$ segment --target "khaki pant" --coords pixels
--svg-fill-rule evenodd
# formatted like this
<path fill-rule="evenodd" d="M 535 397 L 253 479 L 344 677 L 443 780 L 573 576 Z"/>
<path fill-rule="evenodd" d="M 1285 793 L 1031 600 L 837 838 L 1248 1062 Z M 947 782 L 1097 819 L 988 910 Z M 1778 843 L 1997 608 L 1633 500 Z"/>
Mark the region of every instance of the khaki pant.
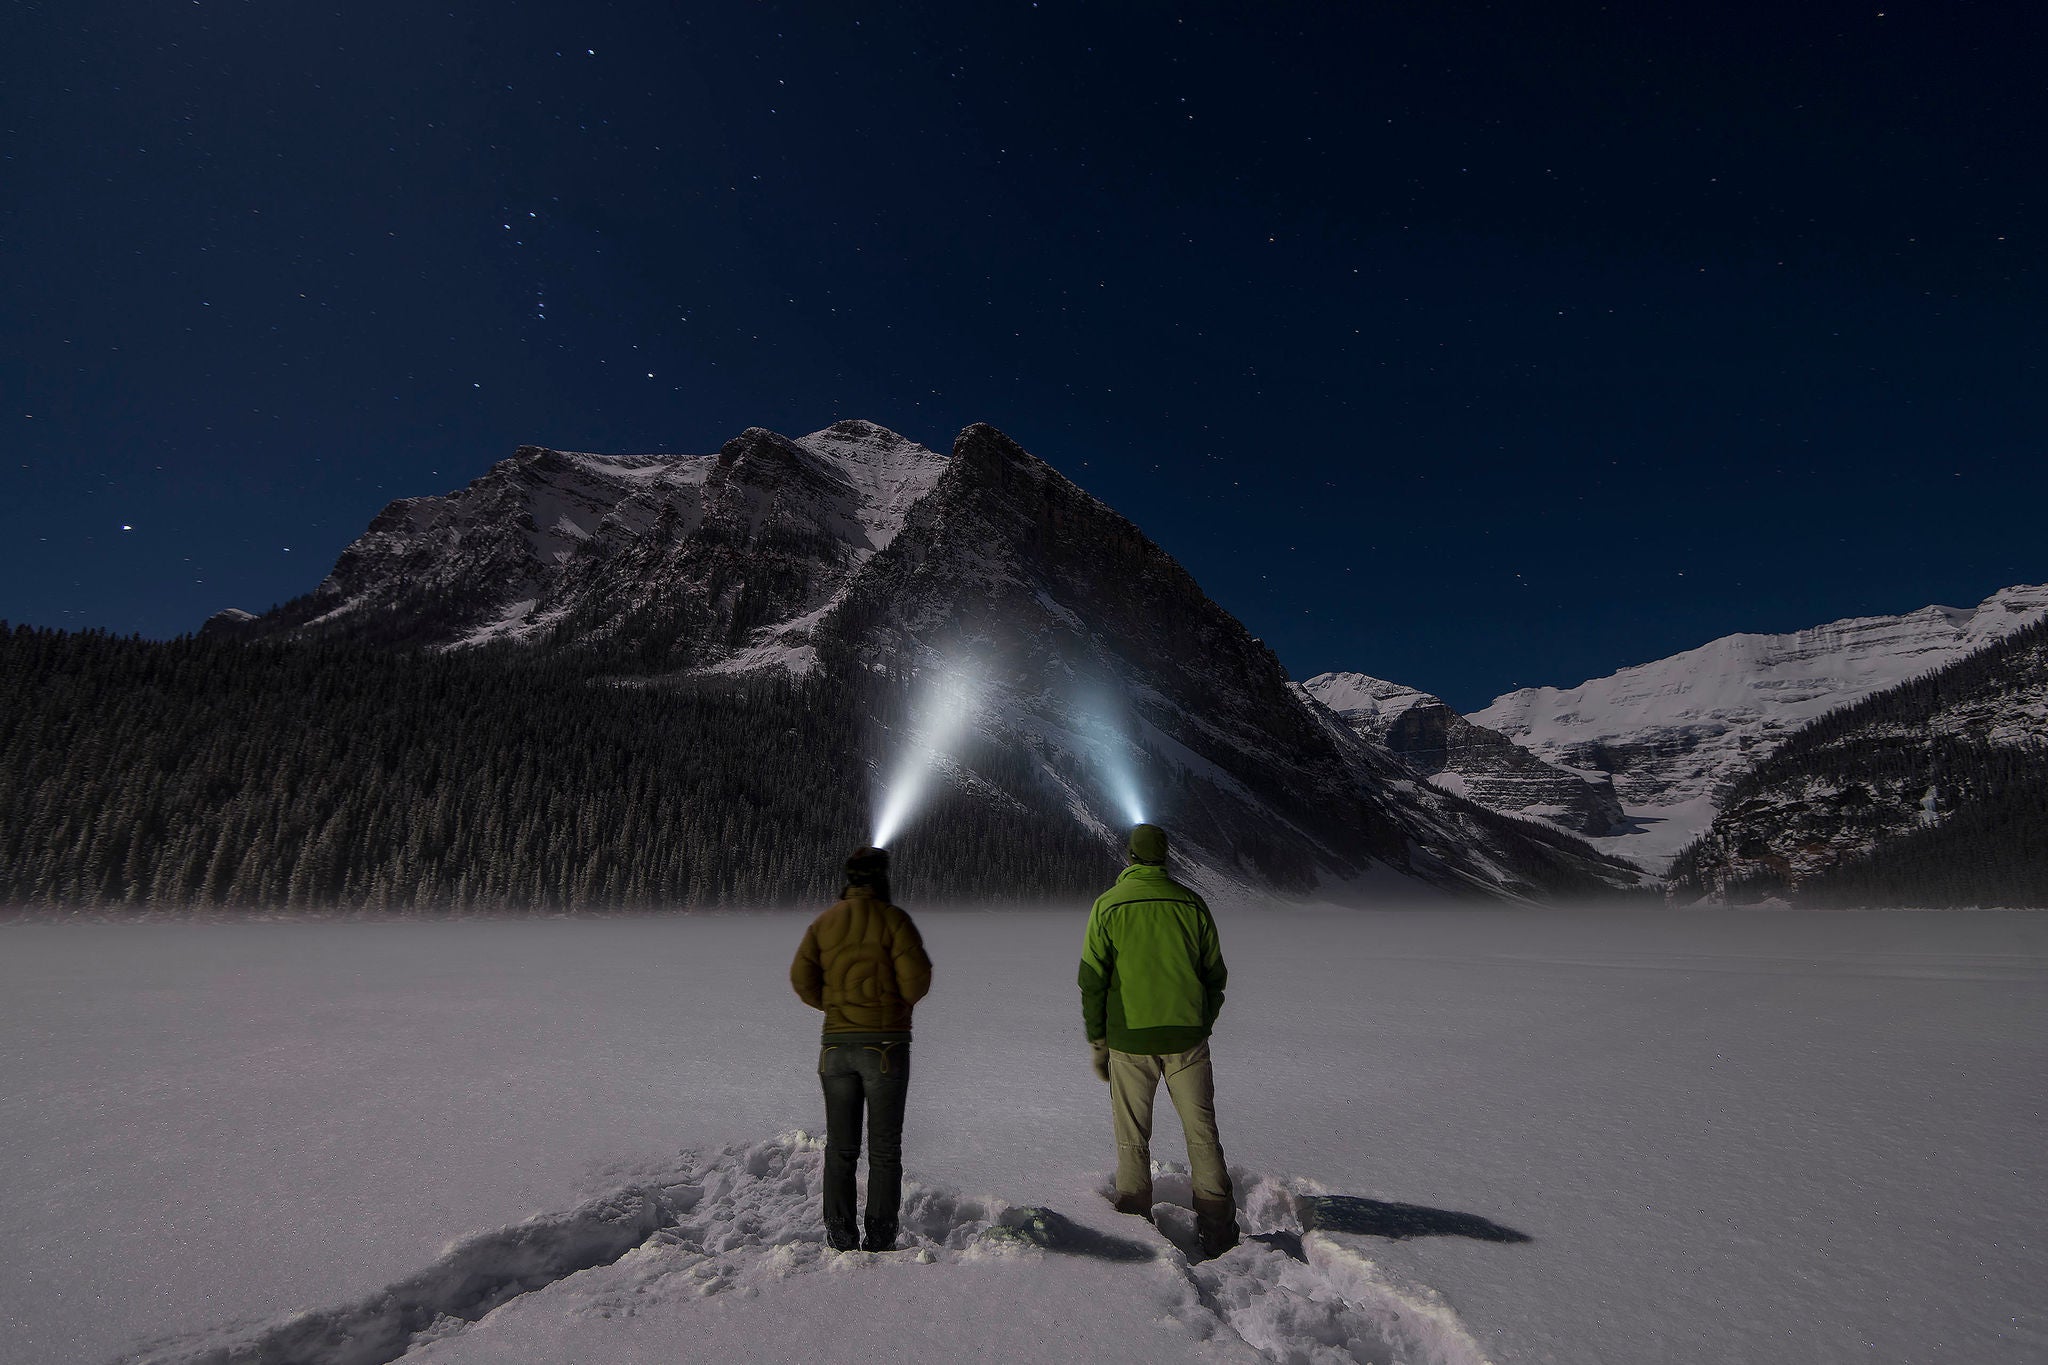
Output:
<path fill-rule="evenodd" d="M 1236 1243 L 1234 1193 L 1220 1144 L 1214 1109 L 1214 1081 L 1209 1044 L 1206 1040 L 1192 1049 L 1174 1054 L 1147 1056 L 1111 1050 L 1109 1065 L 1114 1130 L 1118 1151 L 1115 1205 L 1122 1211 L 1149 1217 L 1153 1200 L 1149 1144 L 1157 1085 L 1163 1078 L 1185 1133 L 1199 1233 L 1205 1250 L 1214 1255 Z"/>

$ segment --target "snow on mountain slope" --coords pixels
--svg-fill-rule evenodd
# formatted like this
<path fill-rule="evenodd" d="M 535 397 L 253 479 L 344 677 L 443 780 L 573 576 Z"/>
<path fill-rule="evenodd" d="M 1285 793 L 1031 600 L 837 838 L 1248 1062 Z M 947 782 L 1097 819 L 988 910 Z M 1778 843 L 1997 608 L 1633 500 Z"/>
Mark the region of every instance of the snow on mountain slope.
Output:
<path fill-rule="evenodd" d="M 893 539 L 908 508 L 935 483 L 945 458 L 870 422 L 846 421 L 794 441 L 756 427 L 729 442 L 717 455 L 596 455 L 527 446 L 454 494 L 396 500 L 344 551 L 327 579 L 306 597 L 250 623 L 222 613 L 212 628 L 260 633 L 344 633 L 380 642 L 448 648 L 501 640 L 579 643 L 601 648 L 643 649 L 691 667 L 709 667 L 738 652 L 804 669 L 803 636 L 859 566 Z"/>
<path fill-rule="evenodd" d="M 1543 819 L 1583 835 L 1607 836 L 1624 817 L 1610 780 L 1603 774 L 1578 772 L 1547 762 L 1497 732 L 1472 723 L 1435 696 L 1358 672 L 1320 674 L 1303 685 L 1307 691 L 1345 721 L 1360 737 L 1397 755 L 1403 763 L 1438 787 L 1498 811 Z"/>
<path fill-rule="evenodd" d="M 1845 707 L 1787 740 L 1770 758 L 1743 773 L 1700 843 L 1685 851 L 1674 868 L 1675 890 L 1717 896 L 1782 896 L 1817 885 L 1836 904 L 1845 886 L 1828 887 L 1829 874 L 1846 869 L 1858 904 L 2026 904 L 2045 860 L 2038 828 L 2042 794 L 2048 790 L 2048 621 L 2021 630 L 1934 673 Z"/>
<path fill-rule="evenodd" d="M 1356 672 L 1332 672 L 1319 675 L 1302 684 L 1320 701 L 1349 722 L 1369 724 L 1375 731 L 1386 731 L 1414 708 L 1443 704 L 1438 698 L 1413 688 Z"/>
<path fill-rule="evenodd" d="M 1610 774 L 1634 829 L 1596 844 L 1657 870 L 1707 827 L 1727 786 L 1802 724 L 1890 686 L 1947 665 L 2047 615 L 2048 585 L 2006 587 L 1968 610 L 1931 605 L 1902 615 L 1847 619 L 1784 635 L 1734 634 L 1659 661 L 1633 666 L 1569 689 L 1533 688 L 1506 694 L 1468 718 L 1475 724 L 1499 731 L 1553 764 Z"/>
<path fill-rule="evenodd" d="M 865 532 L 867 552 L 884 550 L 900 528 L 911 505 L 930 491 L 945 466 L 943 457 L 887 429 L 865 421 L 849 419 L 793 442 L 832 465 L 845 476 L 857 495 L 855 514 Z"/>

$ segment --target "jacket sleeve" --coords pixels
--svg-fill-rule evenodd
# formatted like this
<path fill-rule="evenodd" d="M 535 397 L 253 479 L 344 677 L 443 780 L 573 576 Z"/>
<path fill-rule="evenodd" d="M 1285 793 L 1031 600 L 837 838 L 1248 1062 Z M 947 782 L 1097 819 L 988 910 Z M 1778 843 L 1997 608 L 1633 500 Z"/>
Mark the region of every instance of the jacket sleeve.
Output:
<path fill-rule="evenodd" d="M 1220 948 L 1220 939 L 1212 917 L 1205 904 L 1200 904 L 1200 960 L 1197 968 L 1204 988 L 1204 1026 L 1213 1026 L 1222 1009 L 1228 973 Z"/>
<path fill-rule="evenodd" d="M 908 915 L 900 915 L 892 946 L 892 958 L 899 993 L 907 1003 L 914 1004 L 927 994 L 931 986 L 932 966 L 921 940 L 921 935 Z"/>
<path fill-rule="evenodd" d="M 824 977 L 815 921 L 807 930 L 790 968 L 790 981 L 796 993 L 807 1005 L 820 1010 L 825 1008 L 823 993 Z"/>
<path fill-rule="evenodd" d="M 1104 1040 L 1107 1036 L 1106 1010 L 1108 987 L 1114 960 L 1114 948 L 1104 928 L 1099 908 L 1091 909 L 1077 980 L 1081 991 L 1085 1036 L 1091 1042 Z"/>

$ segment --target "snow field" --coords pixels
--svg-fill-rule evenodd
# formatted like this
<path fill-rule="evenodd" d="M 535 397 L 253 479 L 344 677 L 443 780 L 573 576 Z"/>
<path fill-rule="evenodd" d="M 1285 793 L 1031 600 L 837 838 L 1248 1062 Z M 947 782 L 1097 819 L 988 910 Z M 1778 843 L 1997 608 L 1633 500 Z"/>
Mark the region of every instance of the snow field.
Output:
<path fill-rule="evenodd" d="M 192 1358 L 240 1344 L 238 1360 L 279 1359 L 292 1339 L 329 1361 L 373 1337 L 412 1360 L 953 1359 L 1665 1361 L 2031 1361 L 2048 1357 L 2039 1305 L 2047 1221 L 2048 914 L 1359 913 L 1218 907 L 1232 987 L 1216 1037 L 1219 1119 L 1251 1241 L 1213 1263 L 1190 1264 L 1179 1129 L 1161 1097 L 1157 1227 L 1113 1213 L 1101 1194 L 1113 1157 L 1105 1091 L 1088 1071 L 1073 976 L 1084 913 L 952 913 L 914 908 L 937 965 L 935 994 L 920 1008 L 905 1157 L 911 1192 L 903 1251 L 829 1256 L 818 1242 L 815 1146 L 792 1131 L 819 1126 L 814 1016 L 789 995 L 784 974 L 806 914 L 421 923 L 0 924 L 0 1362 Z"/>

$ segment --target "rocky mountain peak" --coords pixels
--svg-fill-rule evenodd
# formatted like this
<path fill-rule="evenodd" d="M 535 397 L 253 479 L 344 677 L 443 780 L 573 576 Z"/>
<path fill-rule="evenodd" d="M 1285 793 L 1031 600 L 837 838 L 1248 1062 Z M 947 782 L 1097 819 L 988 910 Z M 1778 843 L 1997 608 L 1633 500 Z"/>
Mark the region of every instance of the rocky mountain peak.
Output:
<path fill-rule="evenodd" d="M 973 488 L 983 501 L 1001 502 L 1024 521 L 1047 530 L 1062 512 L 1087 508 L 1092 513 L 1105 513 L 1125 525 L 1129 524 L 1042 459 L 1030 453 L 1006 433 L 986 423 L 974 423 L 963 429 L 955 439 L 949 477 L 955 485 Z"/>
<path fill-rule="evenodd" d="M 1042 483 L 1057 474 L 1049 465 L 1031 454 L 1005 433 L 990 424 L 977 422 L 964 427 L 956 436 L 953 451 L 956 463 L 965 471 L 971 472 L 989 481 L 1000 482 L 1013 478 L 1033 483 Z"/>
<path fill-rule="evenodd" d="M 1470 722 L 1438 697 L 1407 686 L 1355 672 L 1320 674 L 1303 685 L 1305 691 L 1333 712 L 1359 737 L 1394 754 L 1404 766 L 1440 789 L 1474 800 L 1491 809 L 1545 819 L 1581 835 L 1609 836 L 1624 817 L 1611 780 L 1603 774 L 1574 771 L 1543 760 L 1500 733 Z"/>
<path fill-rule="evenodd" d="M 856 450 L 864 449 L 887 450 L 917 447 L 917 443 L 886 427 L 865 419 L 841 419 L 804 440 L 831 442 Z"/>
<path fill-rule="evenodd" d="M 761 427 L 751 427 L 723 444 L 713 467 L 712 479 L 777 482 L 783 477 L 818 478 L 827 474 L 821 462 L 789 438 Z"/>
<path fill-rule="evenodd" d="M 1321 702 L 1349 722 L 1365 718 L 1389 723 L 1416 706 L 1443 705 L 1440 699 L 1411 687 L 1357 672 L 1329 672 L 1309 679 L 1303 686 Z"/>

